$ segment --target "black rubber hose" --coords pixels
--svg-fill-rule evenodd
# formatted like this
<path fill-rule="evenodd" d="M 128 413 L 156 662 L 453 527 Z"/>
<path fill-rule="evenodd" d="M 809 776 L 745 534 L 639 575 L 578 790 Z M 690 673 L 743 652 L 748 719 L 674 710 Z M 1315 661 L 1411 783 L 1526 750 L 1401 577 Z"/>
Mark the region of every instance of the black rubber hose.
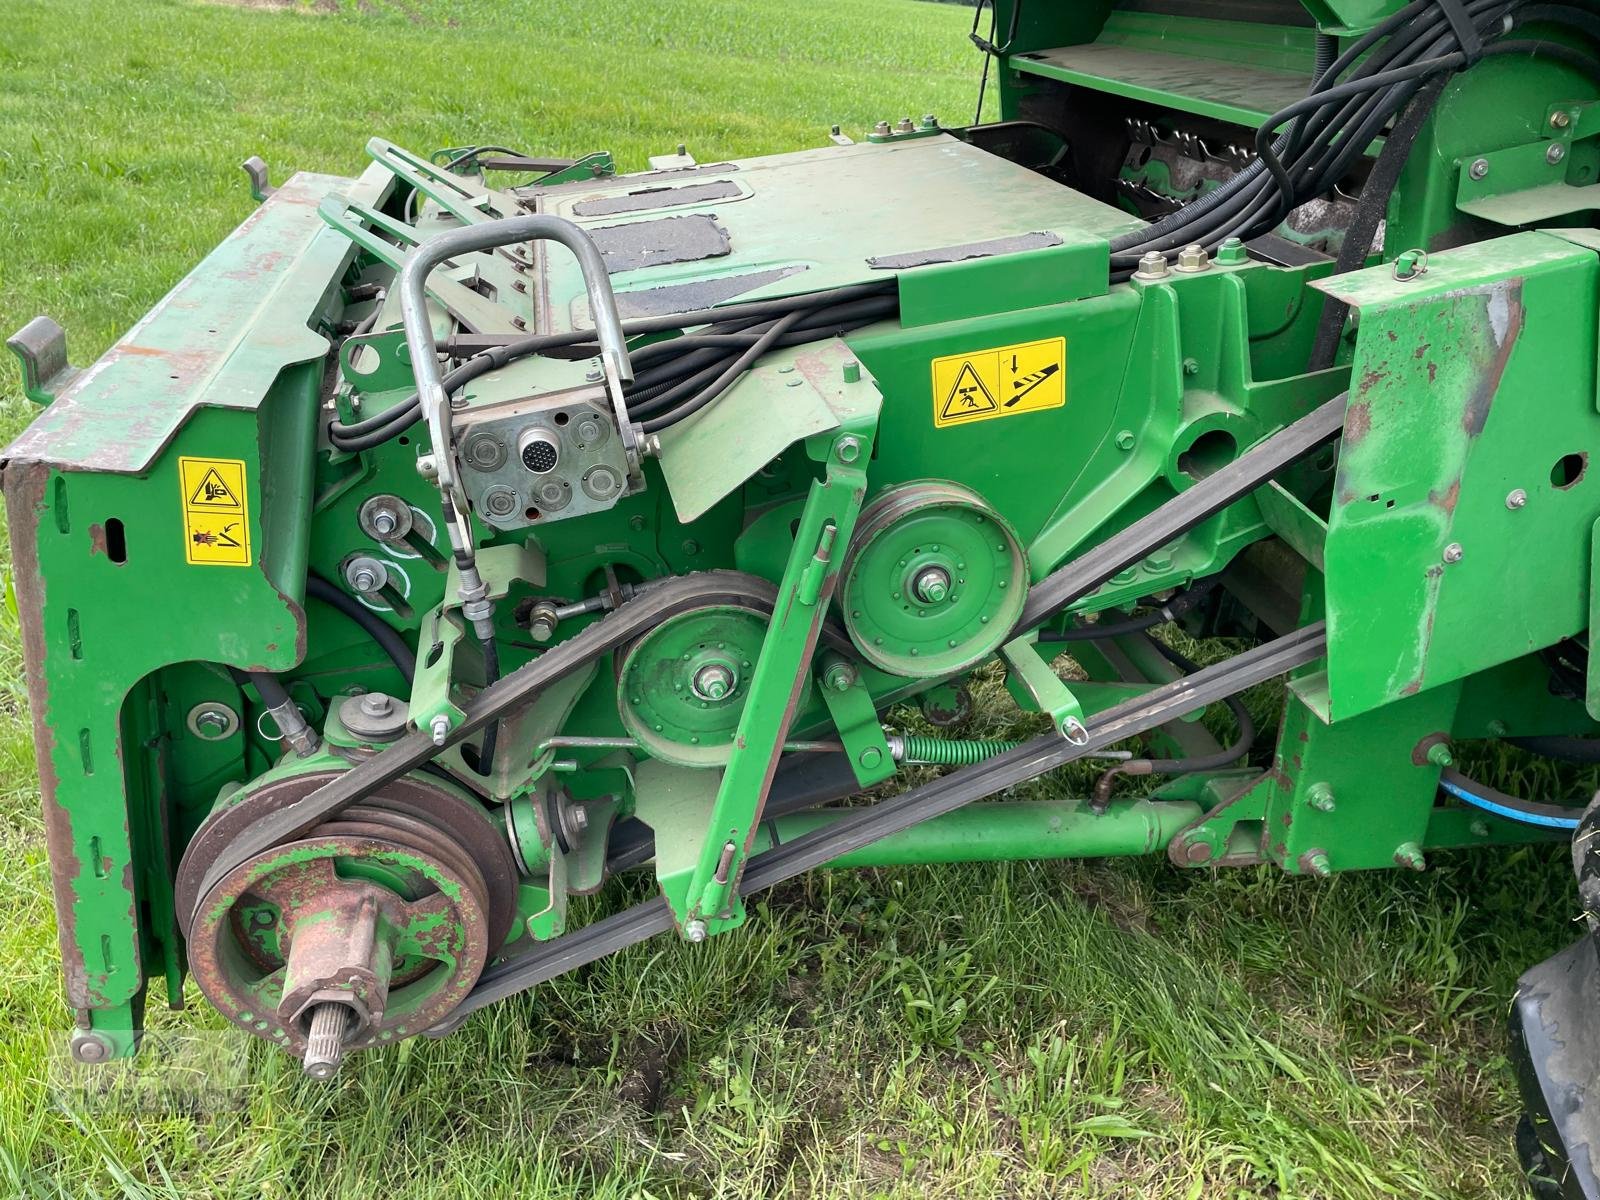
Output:
<path fill-rule="evenodd" d="M 1045 643 L 1103 640 L 1140 632 L 1177 620 L 1202 601 L 1220 582 L 1220 576 L 1211 576 L 1196 583 L 1161 606 L 1156 611 L 1116 622 L 1103 622 L 1060 630 L 1047 630 L 1041 633 L 1038 640 Z"/>
<path fill-rule="evenodd" d="M 1364 187 L 1336 260 L 1334 274 L 1343 274 L 1364 267 L 1380 224 L 1385 218 L 1389 203 L 1417 136 L 1429 117 L 1449 80 L 1448 76 L 1440 76 L 1431 81 L 1415 96 L 1386 142 Z M 1348 304 L 1329 296 L 1324 303 L 1308 365 L 1308 371 L 1318 371 L 1333 366 L 1348 311 Z"/>
<path fill-rule="evenodd" d="M 1233 714 L 1237 727 L 1237 736 L 1233 743 L 1212 754 L 1182 759 L 1149 759 L 1151 774 L 1182 774 L 1205 770 L 1213 770 L 1232 764 L 1247 755 L 1253 747 L 1256 733 L 1253 721 L 1246 706 L 1238 695 L 1229 695 L 1225 702 Z M 1186 674 L 1194 674 L 1201 669 L 1199 665 L 1158 639 L 1147 636 L 1146 640 L 1164 657 Z"/>
<path fill-rule="evenodd" d="M 872 297 L 891 302 L 882 308 L 887 316 L 898 304 L 891 292 L 894 280 L 852 285 L 826 291 L 658 317 L 642 318 L 624 323 L 623 331 L 631 336 L 668 331 L 701 324 L 721 324 L 765 318 L 780 318 L 798 311 L 812 315 L 833 306 Z M 590 329 L 565 333 L 536 335 L 511 341 L 473 355 L 443 377 L 446 393 L 454 392 L 484 374 L 522 358 L 561 349 L 587 346 L 595 336 Z M 415 424 L 422 417 L 416 394 L 381 413 L 346 424 L 335 421 L 329 427 L 330 440 L 336 448 L 349 453 L 374 448 Z"/>
<path fill-rule="evenodd" d="M 329 581 L 314 573 L 307 573 L 307 595 L 337 610 L 359 626 L 385 653 L 408 682 L 414 678 L 416 671 L 416 658 L 399 633 L 374 612 Z"/>
<path fill-rule="evenodd" d="M 479 775 L 490 776 L 496 751 L 500 722 L 497 718 L 486 725 L 480 745 L 476 767 Z M 492 639 L 480 642 L 484 668 L 486 688 L 497 682 L 501 674 L 497 643 Z"/>
<path fill-rule="evenodd" d="M 272 709 L 291 703 L 291 699 L 281 681 L 273 674 L 262 672 L 247 672 L 228 666 L 229 674 L 238 685 L 250 684 L 255 687 L 265 707 Z"/>

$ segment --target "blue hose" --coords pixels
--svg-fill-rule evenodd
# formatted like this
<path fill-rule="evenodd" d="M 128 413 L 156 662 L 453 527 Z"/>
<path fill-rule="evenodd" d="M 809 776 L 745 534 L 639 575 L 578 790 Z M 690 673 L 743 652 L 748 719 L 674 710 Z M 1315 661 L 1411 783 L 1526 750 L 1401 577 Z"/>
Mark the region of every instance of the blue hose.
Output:
<path fill-rule="evenodd" d="M 1526 824 L 1549 828 L 1573 830 L 1579 826 L 1579 817 L 1565 815 L 1558 806 L 1518 800 L 1480 784 L 1448 769 L 1440 779 L 1440 789 L 1468 804 L 1506 819 Z"/>

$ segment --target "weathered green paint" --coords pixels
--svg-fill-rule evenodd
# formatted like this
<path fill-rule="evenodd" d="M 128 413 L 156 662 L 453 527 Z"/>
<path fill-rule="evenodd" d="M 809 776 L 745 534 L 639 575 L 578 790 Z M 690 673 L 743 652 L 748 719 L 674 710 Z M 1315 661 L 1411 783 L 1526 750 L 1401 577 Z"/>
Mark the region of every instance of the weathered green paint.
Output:
<path fill-rule="evenodd" d="M 332 752 L 295 763 L 257 730 L 261 699 L 223 666 L 277 671 L 317 726 L 356 688 L 408 697 L 415 720 L 457 719 L 482 680 L 459 623 L 419 426 L 372 453 L 332 454 L 318 439 L 324 401 L 348 421 L 391 409 L 412 390 L 395 299 L 371 300 L 416 240 L 529 206 L 595 229 L 674 217 L 710 218 L 728 235 L 726 253 L 614 272 L 627 315 L 681 294 L 680 308 L 895 279 L 900 315 L 832 341 L 776 352 L 642 464 L 643 489 L 605 511 L 512 535 L 475 527 L 508 672 L 544 651 L 517 619 L 524 601 L 571 602 L 687 571 L 737 567 L 778 586 L 777 610 L 740 640 L 738 718 L 725 754 L 705 768 L 678 767 L 627 741 L 609 656 L 504 724 L 495 777 L 481 782 L 527 847 L 515 938 L 559 937 L 570 897 L 599 887 L 609 825 L 634 814 L 654 831 L 657 879 L 679 918 L 719 933 L 743 920 L 736 884 L 747 855 L 768 843 L 761 811 L 777 748 L 800 738 L 843 743 L 863 787 L 894 775 L 879 714 L 922 693 L 935 716 L 957 708 L 947 672 L 855 667 L 841 688 L 818 644 L 858 512 L 894 487 L 938 479 L 975 493 L 1022 545 L 1021 589 L 1186 491 L 1256 442 L 1349 387 L 1346 438 L 1122 572 L 1073 607 L 1114 621 L 1125 607 L 1229 569 L 1248 548 L 1268 549 L 1302 621 L 1327 616 L 1330 655 L 1292 682 L 1272 769 L 1235 768 L 1166 781 L 1155 798 L 1092 815 L 1082 802 L 977 805 L 839 862 L 852 865 L 1156 852 L 1188 865 L 1272 861 L 1295 873 L 1414 864 L 1430 849 L 1546 837 L 1439 798 L 1439 745 L 1519 733 L 1595 733 L 1585 705 L 1553 692 L 1537 651 L 1590 626 L 1598 493 L 1584 457 L 1597 442 L 1596 235 L 1580 227 L 1479 241 L 1483 221 L 1584 220 L 1596 181 L 1593 91 L 1560 65 L 1489 60 L 1452 83 L 1407 166 L 1390 210 L 1384 251 L 1433 250 L 1425 272 L 1401 282 L 1387 264 L 1328 281 L 1328 264 L 1281 269 L 1232 253 L 1198 273 L 1109 286 L 1108 242 L 1140 224 L 1131 215 L 941 131 L 627 178 L 598 155 L 516 194 L 376 140 L 360 180 L 294 176 L 99 365 L 49 385 L 54 400 L 8 455 L 6 487 L 71 1006 L 118 1054 L 132 1050 L 147 978 L 181 990 L 185 954 L 170 887 L 176 860 L 201 819 L 246 781 L 340 765 Z M 1247 126 L 1304 91 L 1313 29 L 1129 12 L 1083 3 L 1025 9 L 998 76 L 1003 113 L 1014 117 L 1063 86 Z M 592 320 L 570 261 L 517 248 L 445 267 L 432 280 L 434 333 L 587 328 Z M 1065 340 L 1064 406 L 940 429 L 930 362 L 1049 338 Z M 1086 720 L 1172 676 L 1137 637 L 1069 647 L 1091 680 L 1067 685 L 1031 643 L 1004 654 L 1025 704 Z M 256 560 L 248 569 L 188 566 L 183 555 L 178 456 L 244 459 Z M 305 598 L 308 569 L 332 580 L 353 552 L 385 555 L 410 611 L 373 610 L 418 649 L 419 676 L 406 681 L 347 618 Z M 463 392 L 468 410 L 581 384 L 591 364 L 545 357 L 488 374 Z M 1335 368 L 1303 372 L 1325 292 L 1350 303 L 1357 320 Z M 376 547 L 356 514 L 376 494 L 397 496 L 418 519 L 413 545 Z M 533 808 L 561 785 L 591 818 L 591 839 L 563 851 Z M 1320 0 L 1307 6 L 1325 29 L 1360 30 L 1395 9 L 1390 0 Z M 1193 712 L 1150 735 L 1141 752 L 1177 756 L 1216 746 Z M 212 739 L 186 724 L 202 701 L 236 713 L 239 727 Z M 333 329 L 372 314 L 375 325 L 328 362 Z M 1023 250 L 968 258 L 971 243 L 1041 234 Z M 1230 600 L 1207 632 L 1259 633 Z M 411 866 L 368 861 L 357 872 L 398 887 Z M 675 203 L 685 185 L 725 184 L 717 199 Z M 813 814 L 776 823 L 782 839 L 832 818 Z M 866 586 L 904 587 L 897 557 Z M 563 618 L 555 643 L 599 618 Z M 554 735 L 599 739 L 589 746 L 548 746 Z"/>

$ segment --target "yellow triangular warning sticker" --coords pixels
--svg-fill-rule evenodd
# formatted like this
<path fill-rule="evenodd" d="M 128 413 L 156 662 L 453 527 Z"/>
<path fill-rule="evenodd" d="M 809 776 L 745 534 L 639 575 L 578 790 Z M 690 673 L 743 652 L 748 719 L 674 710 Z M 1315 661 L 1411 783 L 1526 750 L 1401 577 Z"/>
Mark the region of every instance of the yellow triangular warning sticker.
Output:
<path fill-rule="evenodd" d="M 199 484 L 190 494 L 187 502 L 189 506 L 237 509 L 242 507 L 241 502 L 215 468 L 210 468 L 204 475 Z"/>
<path fill-rule="evenodd" d="M 941 407 L 939 414 L 940 421 L 952 421 L 996 412 L 1000 406 L 969 360 L 963 363 L 950 390 Z"/>

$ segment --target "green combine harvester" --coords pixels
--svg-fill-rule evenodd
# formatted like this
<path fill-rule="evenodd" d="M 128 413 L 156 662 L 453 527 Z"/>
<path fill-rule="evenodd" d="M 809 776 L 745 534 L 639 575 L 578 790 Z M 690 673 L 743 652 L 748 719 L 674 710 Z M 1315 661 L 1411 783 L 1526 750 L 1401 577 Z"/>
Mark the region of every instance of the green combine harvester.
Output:
<path fill-rule="evenodd" d="M 1268 864 L 1295 875 L 1424 865 L 1438 849 L 1552 840 L 1570 844 L 1586 919 L 1600 915 L 1600 808 L 1579 798 L 1507 795 L 1454 769 L 1461 743 L 1503 738 L 1538 754 L 1600 762 L 1600 664 L 1591 664 L 1600 470 L 1600 4 L 1510 0 L 1122 0 L 1112 3 L 997 0 L 974 27 L 1002 119 L 963 128 L 906 116 L 776 157 L 699 163 L 682 148 L 624 176 L 605 152 L 565 161 L 484 145 L 419 154 L 376 138 L 358 178 L 299 173 L 273 188 L 259 159 L 246 164 L 260 207 L 95 365 L 73 367 L 62 328 L 41 316 L 10 339 L 40 415 L 4 455 L 4 482 L 76 1059 L 91 1063 L 134 1054 L 151 985 L 177 1003 L 187 974 L 226 1018 L 330 1077 L 349 1054 L 455 1030 L 475 1011 L 645 938 L 738 936 L 753 895 L 814 868 L 1164 853 L 1177 870 Z M 1540 1197 L 1600 1197 L 1600 962 L 1590 931 L 1522 978 L 1512 1024 L 1527 1111 L 1518 1145 Z M 1017 708 L 1014 740 L 964 737 L 975 677 L 1002 679 Z M 654 872 L 654 899 L 583 924 L 570 902 L 625 872 Z M 1104 770 L 1082 799 L 1017 798 L 1014 789 L 1080 759 Z M 1271 679 L 1286 688 L 1275 748 L 1260 742 L 1239 693 Z M 1170 623 L 1216 645 L 1201 668 L 1154 635 Z"/>

